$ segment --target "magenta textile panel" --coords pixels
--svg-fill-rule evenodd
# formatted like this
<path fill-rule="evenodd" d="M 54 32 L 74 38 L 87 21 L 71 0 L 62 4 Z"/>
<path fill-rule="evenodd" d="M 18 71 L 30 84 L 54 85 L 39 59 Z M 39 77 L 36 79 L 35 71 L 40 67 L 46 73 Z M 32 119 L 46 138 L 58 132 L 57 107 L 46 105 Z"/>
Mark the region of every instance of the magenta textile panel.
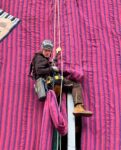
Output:
<path fill-rule="evenodd" d="M 121 150 L 121 0 L 60 0 L 60 16 L 61 38 L 61 44 L 63 51 L 63 55 L 64 71 L 70 72 L 73 78 L 82 83 L 84 96 L 84 103 L 87 108 L 93 111 L 94 115 L 90 118 L 82 118 L 82 137 L 80 142 L 82 150 Z M 39 150 L 40 140 L 43 106 L 44 104 L 38 101 L 33 89 L 33 81 L 28 78 L 29 65 L 34 53 L 39 50 L 41 41 L 44 39 L 53 39 L 54 35 L 54 0 L 0 0 L 0 8 L 14 16 L 15 16 L 21 19 L 21 23 L 0 43 L 0 150 Z M 58 42 L 58 33 L 56 27 L 56 38 Z M 55 45 L 59 45 L 57 41 Z"/>

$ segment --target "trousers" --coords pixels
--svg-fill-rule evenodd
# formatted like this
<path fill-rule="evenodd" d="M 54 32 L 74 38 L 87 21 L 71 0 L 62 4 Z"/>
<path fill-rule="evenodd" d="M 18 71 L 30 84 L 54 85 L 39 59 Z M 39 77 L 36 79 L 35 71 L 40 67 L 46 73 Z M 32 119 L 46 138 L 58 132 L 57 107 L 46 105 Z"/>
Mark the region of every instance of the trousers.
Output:
<path fill-rule="evenodd" d="M 74 105 L 81 104 L 83 104 L 83 99 L 82 92 L 82 88 L 81 84 L 75 82 L 71 80 L 69 80 L 65 78 L 64 79 L 64 84 L 68 84 L 66 85 L 71 84 L 72 84 L 72 95 L 74 103 Z"/>

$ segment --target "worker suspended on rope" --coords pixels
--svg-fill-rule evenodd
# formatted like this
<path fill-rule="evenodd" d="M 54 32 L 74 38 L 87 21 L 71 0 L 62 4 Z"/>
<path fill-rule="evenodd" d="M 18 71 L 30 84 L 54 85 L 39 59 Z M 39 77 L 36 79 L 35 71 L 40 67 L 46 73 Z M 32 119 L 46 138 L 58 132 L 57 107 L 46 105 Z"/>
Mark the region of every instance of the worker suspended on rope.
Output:
<path fill-rule="evenodd" d="M 41 100 L 45 100 L 46 96 L 46 93 L 48 89 L 48 87 L 51 88 L 52 88 L 50 84 L 48 84 L 48 86 L 47 88 L 46 82 L 48 82 L 52 79 L 49 78 L 51 77 L 59 71 L 57 67 L 52 64 L 54 63 L 50 61 L 50 59 L 52 52 L 53 48 L 53 44 L 51 40 L 44 40 L 41 45 L 41 50 L 39 52 L 35 53 L 34 57 L 33 57 L 30 67 L 29 77 L 30 76 L 36 81 L 35 86 L 35 90 L 37 94 L 39 99 Z"/>
<path fill-rule="evenodd" d="M 53 84 L 53 82 L 56 82 L 56 79 L 54 81 L 53 78 L 55 77 L 53 76 L 55 74 L 56 77 L 56 72 L 58 75 L 59 69 L 49 60 L 51 56 L 51 54 L 53 49 L 53 44 L 51 40 L 45 40 L 42 42 L 41 51 L 37 53 L 35 53 L 35 56 L 33 57 L 32 63 L 31 62 L 30 73 L 29 74 L 31 75 L 31 73 L 34 80 L 36 80 L 35 89 L 38 89 L 36 91 L 38 91 L 38 97 L 40 97 L 40 99 L 45 99 L 46 98 L 46 92 L 48 88 L 47 87 L 46 85 L 49 85 L 49 86 Z M 73 113 L 76 116 L 82 115 L 82 116 L 91 116 L 92 115 L 92 112 L 84 109 L 83 101 L 82 101 L 82 90 L 80 84 L 76 83 L 75 81 L 71 81 L 63 77 L 63 85 L 64 87 L 72 88 L 72 95 L 74 100 L 74 111 Z M 52 83 L 52 84 L 49 84 L 49 82 Z M 50 81 L 53 80 L 52 82 Z M 58 81 L 58 79 L 57 80 Z M 52 86 L 51 87 L 52 88 Z"/>

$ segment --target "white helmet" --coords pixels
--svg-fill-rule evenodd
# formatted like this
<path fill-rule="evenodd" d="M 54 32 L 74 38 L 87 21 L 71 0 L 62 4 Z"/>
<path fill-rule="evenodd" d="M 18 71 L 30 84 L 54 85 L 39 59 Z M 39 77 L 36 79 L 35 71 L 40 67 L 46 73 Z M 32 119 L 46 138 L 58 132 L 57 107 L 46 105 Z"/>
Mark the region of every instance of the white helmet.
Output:
<path fill-rule="evenodd" d="M 52 50 L 53 48 L 53 42 L 50 40 L 44 40 L 41 45 L 41 48 L 47 50 Z"/>

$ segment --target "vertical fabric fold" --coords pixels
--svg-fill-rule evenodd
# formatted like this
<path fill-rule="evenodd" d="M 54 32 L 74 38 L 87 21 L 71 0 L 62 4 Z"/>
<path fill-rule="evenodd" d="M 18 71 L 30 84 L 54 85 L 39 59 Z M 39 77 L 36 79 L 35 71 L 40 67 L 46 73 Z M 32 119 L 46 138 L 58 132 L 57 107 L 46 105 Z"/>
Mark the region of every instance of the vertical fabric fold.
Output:
<path fill-rule="evenodd" d="M 40 143 L 39 149 L 42 150 L 51 150 L 52 148 L 52 141 L 53 133 L 53 129 L 56 128 L 61 135 L 65 135 L 67 132 L 67 121 L 66 104 L 66 97 L 63 95 L 61 103 L 61 104 L 59 107 L 58 105 L 55 93 L 53 92 L 55 91 L 50 90 L 47 94 L 47 96 L 44 106 L 42 120 L 41 128 Z"/>

